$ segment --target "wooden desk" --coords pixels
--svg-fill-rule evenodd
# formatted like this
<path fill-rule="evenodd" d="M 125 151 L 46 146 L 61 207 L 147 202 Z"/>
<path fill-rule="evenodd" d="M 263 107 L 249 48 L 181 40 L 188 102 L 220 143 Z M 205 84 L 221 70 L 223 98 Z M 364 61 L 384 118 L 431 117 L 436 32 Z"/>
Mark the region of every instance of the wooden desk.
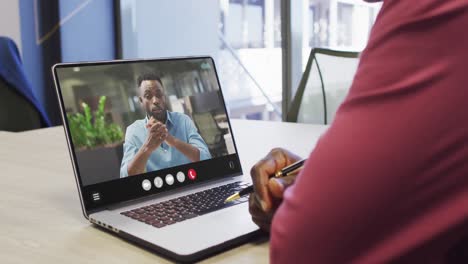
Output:
<path fill-rule="evenodd" d="M 153 253 L 131 244 L 115 236 L 99 230 L 86 221 L 82 214 L 64 133 L 62 126 L 19 133 L 0 132 L 0 166 L 1 170 L 0 199 L 0 259 L 2 263 L 169 263 L 169 261 Z M 250 167 L 273 147 L 284 146 L 302 156 L 307 156 L 315 144 L 320 134 L 325 130 L 325 126 L 273 122 L 233 120 L 232 125 L 244 171 L 249 178 Z M 268 263 L 268 242 L 255 241 L 206 259 L 202 263 Z"/>

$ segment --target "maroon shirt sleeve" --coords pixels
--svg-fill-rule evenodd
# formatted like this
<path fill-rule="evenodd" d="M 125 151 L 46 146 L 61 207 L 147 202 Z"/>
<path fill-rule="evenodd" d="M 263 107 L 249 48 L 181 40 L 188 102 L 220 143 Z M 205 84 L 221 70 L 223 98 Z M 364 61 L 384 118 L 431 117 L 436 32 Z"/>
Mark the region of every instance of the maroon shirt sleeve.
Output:
<path fill-rule="evenodd" d="M 368 45 L 363 53 L 353 84 L 347 97 L 339 109 L 332 124 L 319 141 L 294 185 L 286 191 L 284 200 L 272 222 L 270 257 L 273 263 L 382 263 L 392 261 L 415 263 L 440 263 L 446 261 L 451 248 L 468 234 L 468 36 L 468 2 L 431 0 L 411 1 L 386 0 L 372 31 Z"/>

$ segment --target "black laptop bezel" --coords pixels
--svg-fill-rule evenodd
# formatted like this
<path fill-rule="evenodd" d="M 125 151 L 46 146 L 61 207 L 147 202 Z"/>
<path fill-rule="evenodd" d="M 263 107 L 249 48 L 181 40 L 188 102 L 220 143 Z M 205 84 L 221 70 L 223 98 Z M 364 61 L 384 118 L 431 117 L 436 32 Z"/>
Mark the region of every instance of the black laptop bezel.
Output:
<path fill-rule="evenodd" d="M 233 130 L 231 124 L 215 63 L 212 57 L 208 56 L 195 56 L 193 57 L 161 58 L 103 61 L 62 63 L 55 64 L 52 68 L 62 119 L 68 147 L 71 159 L 83 212 L 86 219 L 90 213 L 97 212 L 120 203 L 143 198 L 150 196 L 164 194 L 182 188 L 189 186 L 196 186 L 214 180 L 218 180 L 242 175 L 243 173 Z M 81 178 L 74 146 L 71 137 L 70 129 L 65 109 L 57 70 L 63 68 L 67 68 L 93 66 L 117 64 L 123 64 L 188 60 L 205 60 L 207 59 L 211 61 L 219 90 L 222 104 L 227 117 L 228 126 L 232 137 L 235 154 L 233 154 L 208 160 L 191 163 L 156 171 L 148 172 L 143 174 L 85 186 Z M 167 173 L 175 174 L 178 170 L 186 172 L 190 168 L 194 168 L 199 175 L 195 181 L 186 181 L 182 184 L 175 181 L 174 185 L 165 188 L 161 190 L 154 187 L 153 181 L 156 176 L 163 176 Z M 147 178 L 152 184 L 151 190 L 145 192 L 141 186 L 141 182 Z M 99 201 L 94 201 L 92 197 L 94 193 L 99 193 L 101 196 Z M 108 199 L 111 195 L 112 199 Z"/>

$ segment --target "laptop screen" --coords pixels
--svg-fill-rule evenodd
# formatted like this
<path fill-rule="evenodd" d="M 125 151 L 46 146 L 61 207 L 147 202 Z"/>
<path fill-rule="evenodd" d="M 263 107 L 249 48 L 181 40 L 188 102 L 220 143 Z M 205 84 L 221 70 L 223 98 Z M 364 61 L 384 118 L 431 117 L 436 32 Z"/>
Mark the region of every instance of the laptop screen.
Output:
<path fill-rule="evenodd" d="M 159 193 L 221 177 L 241 175 L 242 171 L 236 149 L 225 105 L 213 61 L 210 57 L 152 60 L 100 62 L 94 63 L 60 64 L 54 67 L 55 78 L 76 175 L 81 189 L 82 199 L 87 210 L 148 195 Z"/>

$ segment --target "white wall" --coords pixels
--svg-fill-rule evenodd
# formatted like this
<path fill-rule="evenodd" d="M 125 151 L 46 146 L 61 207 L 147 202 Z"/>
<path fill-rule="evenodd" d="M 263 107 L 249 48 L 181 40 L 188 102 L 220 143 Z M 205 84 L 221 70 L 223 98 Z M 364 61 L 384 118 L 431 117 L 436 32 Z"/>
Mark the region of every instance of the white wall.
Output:
<path fill-rule="evenodd" d="M 16 43 L 21 53 L 21 36 L 20 29 L 19 6 L 19 0 L 8 0 L 6 1 L 0 1 L 0 36 L 6 36 L 12 38 Z"/>
<path fill-rule="evenodd" d="M 218 29 L 220 12 L 219 1 L 215 0 L 198 0 L 194 1 L 182 0 L 126 0 L 121 2 L 122 6 L 122 16 L 123 52 L 124 58 L 139 58 L 162 57 L 180 56 L 209 55 L 215 56 L 219 49 Z"/>

